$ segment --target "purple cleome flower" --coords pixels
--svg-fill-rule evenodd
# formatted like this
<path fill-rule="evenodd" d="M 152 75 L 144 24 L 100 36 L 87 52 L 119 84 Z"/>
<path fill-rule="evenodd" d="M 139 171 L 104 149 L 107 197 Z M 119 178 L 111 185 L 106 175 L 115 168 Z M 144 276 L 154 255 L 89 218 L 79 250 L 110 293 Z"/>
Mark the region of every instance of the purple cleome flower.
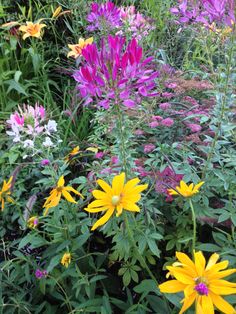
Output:
<path fill-rule="evenodd" d="M 134 107 L 141 102 L 143 97 L 150 97 L 159 95 L 159 93 L 153 91 L 156 87 L 155 79 L 159 76 L 158 72 L 154 71 L 153 56 L 143 60 L 143 52 L 141 46 L 138 45 L 136 39 L 131 39 L 126 48 L 126 38 L 119 36 L 108 36 L 107 43 L 102 39 L 100 51 L 95 44 L 89 45 L 83 49 L 82 54 L 84 58 L 84 64 L 74 73 L 73 77 L 78 83 L 77 87 L 80 92 L 81 97 L 85 99 L 85 106 L 96 99 L 98 106 L 108 109 L 112 103 L 118 102 L 129 108 Z"/>
<path fill-rule="evenodd" d="M 217 22 L 215 23 L 231 26 L 235 23 L 235 18 L 234 9 L 235 7 L 234 0 L 199 0 L 195 3 L 196 2 L 186 0 L 182 0 L 178 7 L 172 7 L 170 10 L 171 13 L 178 16 L 178 23 L 202 23 L 207 26 L 210 23 Z"/>
<path fill-rule="evenodd" d="M 87 17 L 87 21 L 91 24 L 87 27 L 87 30 L 91 31 L 98 30 L 106 30 L 106 32 L 119 27 L 122 25 L 120 13 L 120 9 L 115 6 L 115 4 L 109 1 L 109 2 L 103 4 L 99 4 L 95 2 L 91 4 L 91 12 L 90 12 Z"/>

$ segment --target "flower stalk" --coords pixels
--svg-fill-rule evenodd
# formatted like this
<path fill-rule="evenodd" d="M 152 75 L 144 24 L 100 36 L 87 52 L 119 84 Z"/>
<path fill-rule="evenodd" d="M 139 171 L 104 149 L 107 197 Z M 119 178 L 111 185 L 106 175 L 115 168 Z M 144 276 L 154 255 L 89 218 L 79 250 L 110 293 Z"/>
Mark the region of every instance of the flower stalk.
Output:
<path fill-rule="evenodd" d="M 126 153 L 126 144 L 124 131 L 123 118 L 122 112 L 119 105 L 119 103 L 116 99 L 115 107 L 116 105 L 117 119 L 117 126 L 119 139 L 118 141 L 119 145 L 119 149 L 121 157 L 122 166 L 125 173 L 128 177 L 128 167 Z M 137 246 L 134 238 L 132 229 L 130 227 L 129 220 L 126 212 L 124 210 L 124 214 L 123 212 L 124 217 L 125 225 L 130 242 L 142 267 L 146 270 L 150 277 L 155 283 L 158 287 L 160 285 L 159 284 L 149 267 L 142 255 L 141 255 Z M 168 303 L 164 295 L 163 294 L 163 299 L 166 305 L 167 311 L 168 314 L 171 314 Z"/>
<path fill-rule="evenodd" d="M 190 197 L 189 202 L 192 215 L 193 231 L 192 246 L 192 253 L 193 255 L 195 251 L 196 241 L 196 217 L 194 208 L 192 202 L 191 198 Z"/>

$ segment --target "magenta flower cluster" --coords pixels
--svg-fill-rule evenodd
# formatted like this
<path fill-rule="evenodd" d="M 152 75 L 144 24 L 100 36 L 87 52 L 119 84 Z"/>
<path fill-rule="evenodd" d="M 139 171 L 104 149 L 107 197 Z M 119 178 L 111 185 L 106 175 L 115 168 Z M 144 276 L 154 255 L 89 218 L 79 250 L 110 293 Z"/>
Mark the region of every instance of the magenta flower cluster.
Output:
<path fill-rule="evenodd" d="M 136 40 L 140 40 L 149 34 L 149 32 L 155 28 L 153 21 L 136 11 L 134 6 L 122 7 L 118 7 L 112 2 L 108 1 L 108 2 L 100 4 L 95 2 L 91 4 L 91 10 L 87 17 L 87 21 L 90 23 L 86 30 L 93 31 L 97 30 L 107 34 L 110 33 L 116 33 L 116 35 L 125 35 L 127 32 L 132 34 L 132 38 L 136 38 Z"/>
<path fill-rule="evenodd" d="M 96 3 L 92 3 L 91 6 L 91 12 L 90 12 L 87 17 L 87 21 L 91 24 L 87 27 L 87 30 L 91 31 L 100 30 L 106 30 L 106 32 L 108 32 L 115 28 L 119 28 L 122 24 L 120 17 L 120 9 L 116 7 L 114 3 L 113 3 L 109 1 L 106 3 L 100 4 Z"/>
<path fill-rule="evenodd" d="M 109 35 L 107 41 L 102 38 L 100 51 L 96 44 L 89 45 L 81 51 L 84 58 L 83 63 L 79 70 L 75 71 L 73 77 L 78 83 L 77 87 L 80 92 L 81 97 L 85 99 L 85 105 L 95 102 L 99 106 L 108 109 L 111 104 L 118 103 L 130 108 L 134 107 L 141 103 L 142 97 L 150 97 L 160 95 L 156 91 L 156 84 L 155 80 L 160 74 L 154 68 L 153 57 L 143 58 L 143 52 L 142 47 L 138 45 L 136 40 L 132 39 L 126 46 L 126 38 L 119 36 L 113 36 Z"/>
<path fill-rule="evenodd" d="M 178 23 L 202 23 L 206 26 L 214 22 L 220 25 L 221 24 L 231 26 L 235 21 L 235 15 L 234 11 L 235 7 L 234 0 L 200 0 L 196 1 L 188 0 L 182 0 L 179 5 L 170 9 L 171 13 L 178 16 Z"/>

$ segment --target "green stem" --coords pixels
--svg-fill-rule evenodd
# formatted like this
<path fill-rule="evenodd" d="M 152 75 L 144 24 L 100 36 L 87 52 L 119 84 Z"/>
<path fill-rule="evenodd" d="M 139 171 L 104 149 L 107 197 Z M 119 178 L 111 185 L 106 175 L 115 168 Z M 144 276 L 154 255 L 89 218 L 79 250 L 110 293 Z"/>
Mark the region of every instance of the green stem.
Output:
<path fill-rule="evenodd" d="M 124 172 L 125 170 L 126 175 L 128 175 L 127 162 L 125 146 L 125 140 L 123 130 L 124 126 L 123 125 L 123 120 L 122 113 L 120 109 L 120 107 L 118 103 L 116 103 L 117 114 L 118 120 L 117 126 L 119 133 L 120 139 L 120 145 L 121 159 L 123 167 Z"/>
<path fill-rule="evenodd" d="M 72 312 L 73 310 L 71 305 L 70 300 L 65 290 L 61 284 L 52 276 L 51 275 L 47 275 L 47 277 L 53 279 L 58 287 L 64 295 L 65 297 L 65 302 L 69 311 Z"/>
<path fill-rule="evenodd" d="M 194 209 L 191 198 L 189 201 L 189 202 L 192 214 L 193 231 L 192 249 L 192 254 L 194 254 L 196 243 L 196 217 Z"/>
<path fill-rule="evenodd" d="M 123 115 L 121 110 L 120 107 L 118 99 L 117 98 L 115 104 L 117 115 L 117 127 L 119 135 L 119 147 L 123 169 L 125 173 L 127 177 L 128 173 L 128 169 L 126 153 L 125 140 L 125 136 L 123 131 L 125 127 L 123 124 Z M 150 277 L 155 283 L 157 287 L 159 286 L 158 282 L 149 267 L 144 258 L 140 253 L 135 241 L 132 229 L 130 228 L 129 221 L 126 211 L 124 210 L 123 212 L 127 233 L 134 250 L 139 261 L 141 266 L 145 268 Z M 170 309 L 166 298 L 164 295 L 162 296 L 167 308 L 168 314 L 170 314 Z"/>
<path fill-rule="evenodd" d="M 130 240 L 137 255 L 140 263 L 146 270 L 152 279 L 158 287 L 158 283 L 155 277 L 151 271 L 142 255 L 140 253 L 136 245 L 136 243 L 134 239 L 133 233 L 130 227 L 128 219 L 127 214 L 128 213 L 124 212 L 125 223 Z"/>

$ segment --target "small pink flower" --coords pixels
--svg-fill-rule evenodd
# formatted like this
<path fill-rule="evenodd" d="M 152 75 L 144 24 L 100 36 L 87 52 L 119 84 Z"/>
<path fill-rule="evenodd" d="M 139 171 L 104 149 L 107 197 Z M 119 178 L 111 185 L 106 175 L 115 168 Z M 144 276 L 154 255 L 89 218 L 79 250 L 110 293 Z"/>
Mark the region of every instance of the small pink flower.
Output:
<path fill-rule="evenodd" d="M 153 121 L 149 123 L 150 128 L 157 128 L 155 127 L 159 126 L 159 122 L 155 121 Z"/>
<path fill-rule="evenodd" d="M 148 176 L 149 175 L 149 171 L 148 173 L 142 166 L 139 166 L 139 167 L 135 169 L 139 174 L 139 176 L 144 177 Z"/>
<path fill-rule="evenodd" d="M 174 124 L 174 120 L 170 118 L 165 118 L 167 119 L 163 119 L 161 122 L 162 125 L 165 126 L 170 127 Z"/>
<path fill-rule="evenodd" d="M 40 166 L 46 166 L 50 164 L 50 161 L 47 159 L 43 159 L 40 164 L 42 165 Z"/>
<path fill-rule="evenodd" d="M 167 102 L 163 103 L 162 102 L 159 106 L 159 108 L 163 110 L 167 110 L 171 108 L 171 104 Z"/>
<path fill-rule="evenodd" d="M 164 119 L 160 116 L 156 115 L 157 116 L 152 116 L 151 119 L 155 121 L 159 121 L 159 122 L 163 120 Z"/>
<path fill-rule="evenodd" d="M 119 162 L 119 158 L 116 156 L 112 156 L 111 159 L 111 163 L 114 164 L 118 164 Z"/>
<path fill-rule="evenodd" d="M 104 153 L 102 152 L 98 152 L 95 154 L 95 158 L 100 159 L 102 159 L 104 157 Z"/>
<path fill-rule="evenodd" d="M 196 124 L 189 124 L 187 125 L 189 129 L 190 127 L 190 129 L 193 133 L 200 132 L 202 128 L 200 125 Z"/>
<path fill-rule="evenodd" d="M 140 136 L 144 134 L 146 132 L 142 131 L 144 130 L 138 129 L 134 132 L 135 135 Z"/>
<path fill-rule="evenodd" d="M 161 94 L 163 98 L 165 98 L 169 99 L 175 96 L 174 95 L 174 94 L 169 92 L 165 92 Z"/>
<path fill-rule="evenodd" d="M 148 144 L 144 146 L 144 153 L 148 153 L 153 151 L 155 149 L 155 145 L 151 144 Z"/>
<path fill-rule="evenodd" d="M 177 84 L 175 83 L 166 83 L 165 86 L 170 89 L 175 89 L 177 86 Z"/>

